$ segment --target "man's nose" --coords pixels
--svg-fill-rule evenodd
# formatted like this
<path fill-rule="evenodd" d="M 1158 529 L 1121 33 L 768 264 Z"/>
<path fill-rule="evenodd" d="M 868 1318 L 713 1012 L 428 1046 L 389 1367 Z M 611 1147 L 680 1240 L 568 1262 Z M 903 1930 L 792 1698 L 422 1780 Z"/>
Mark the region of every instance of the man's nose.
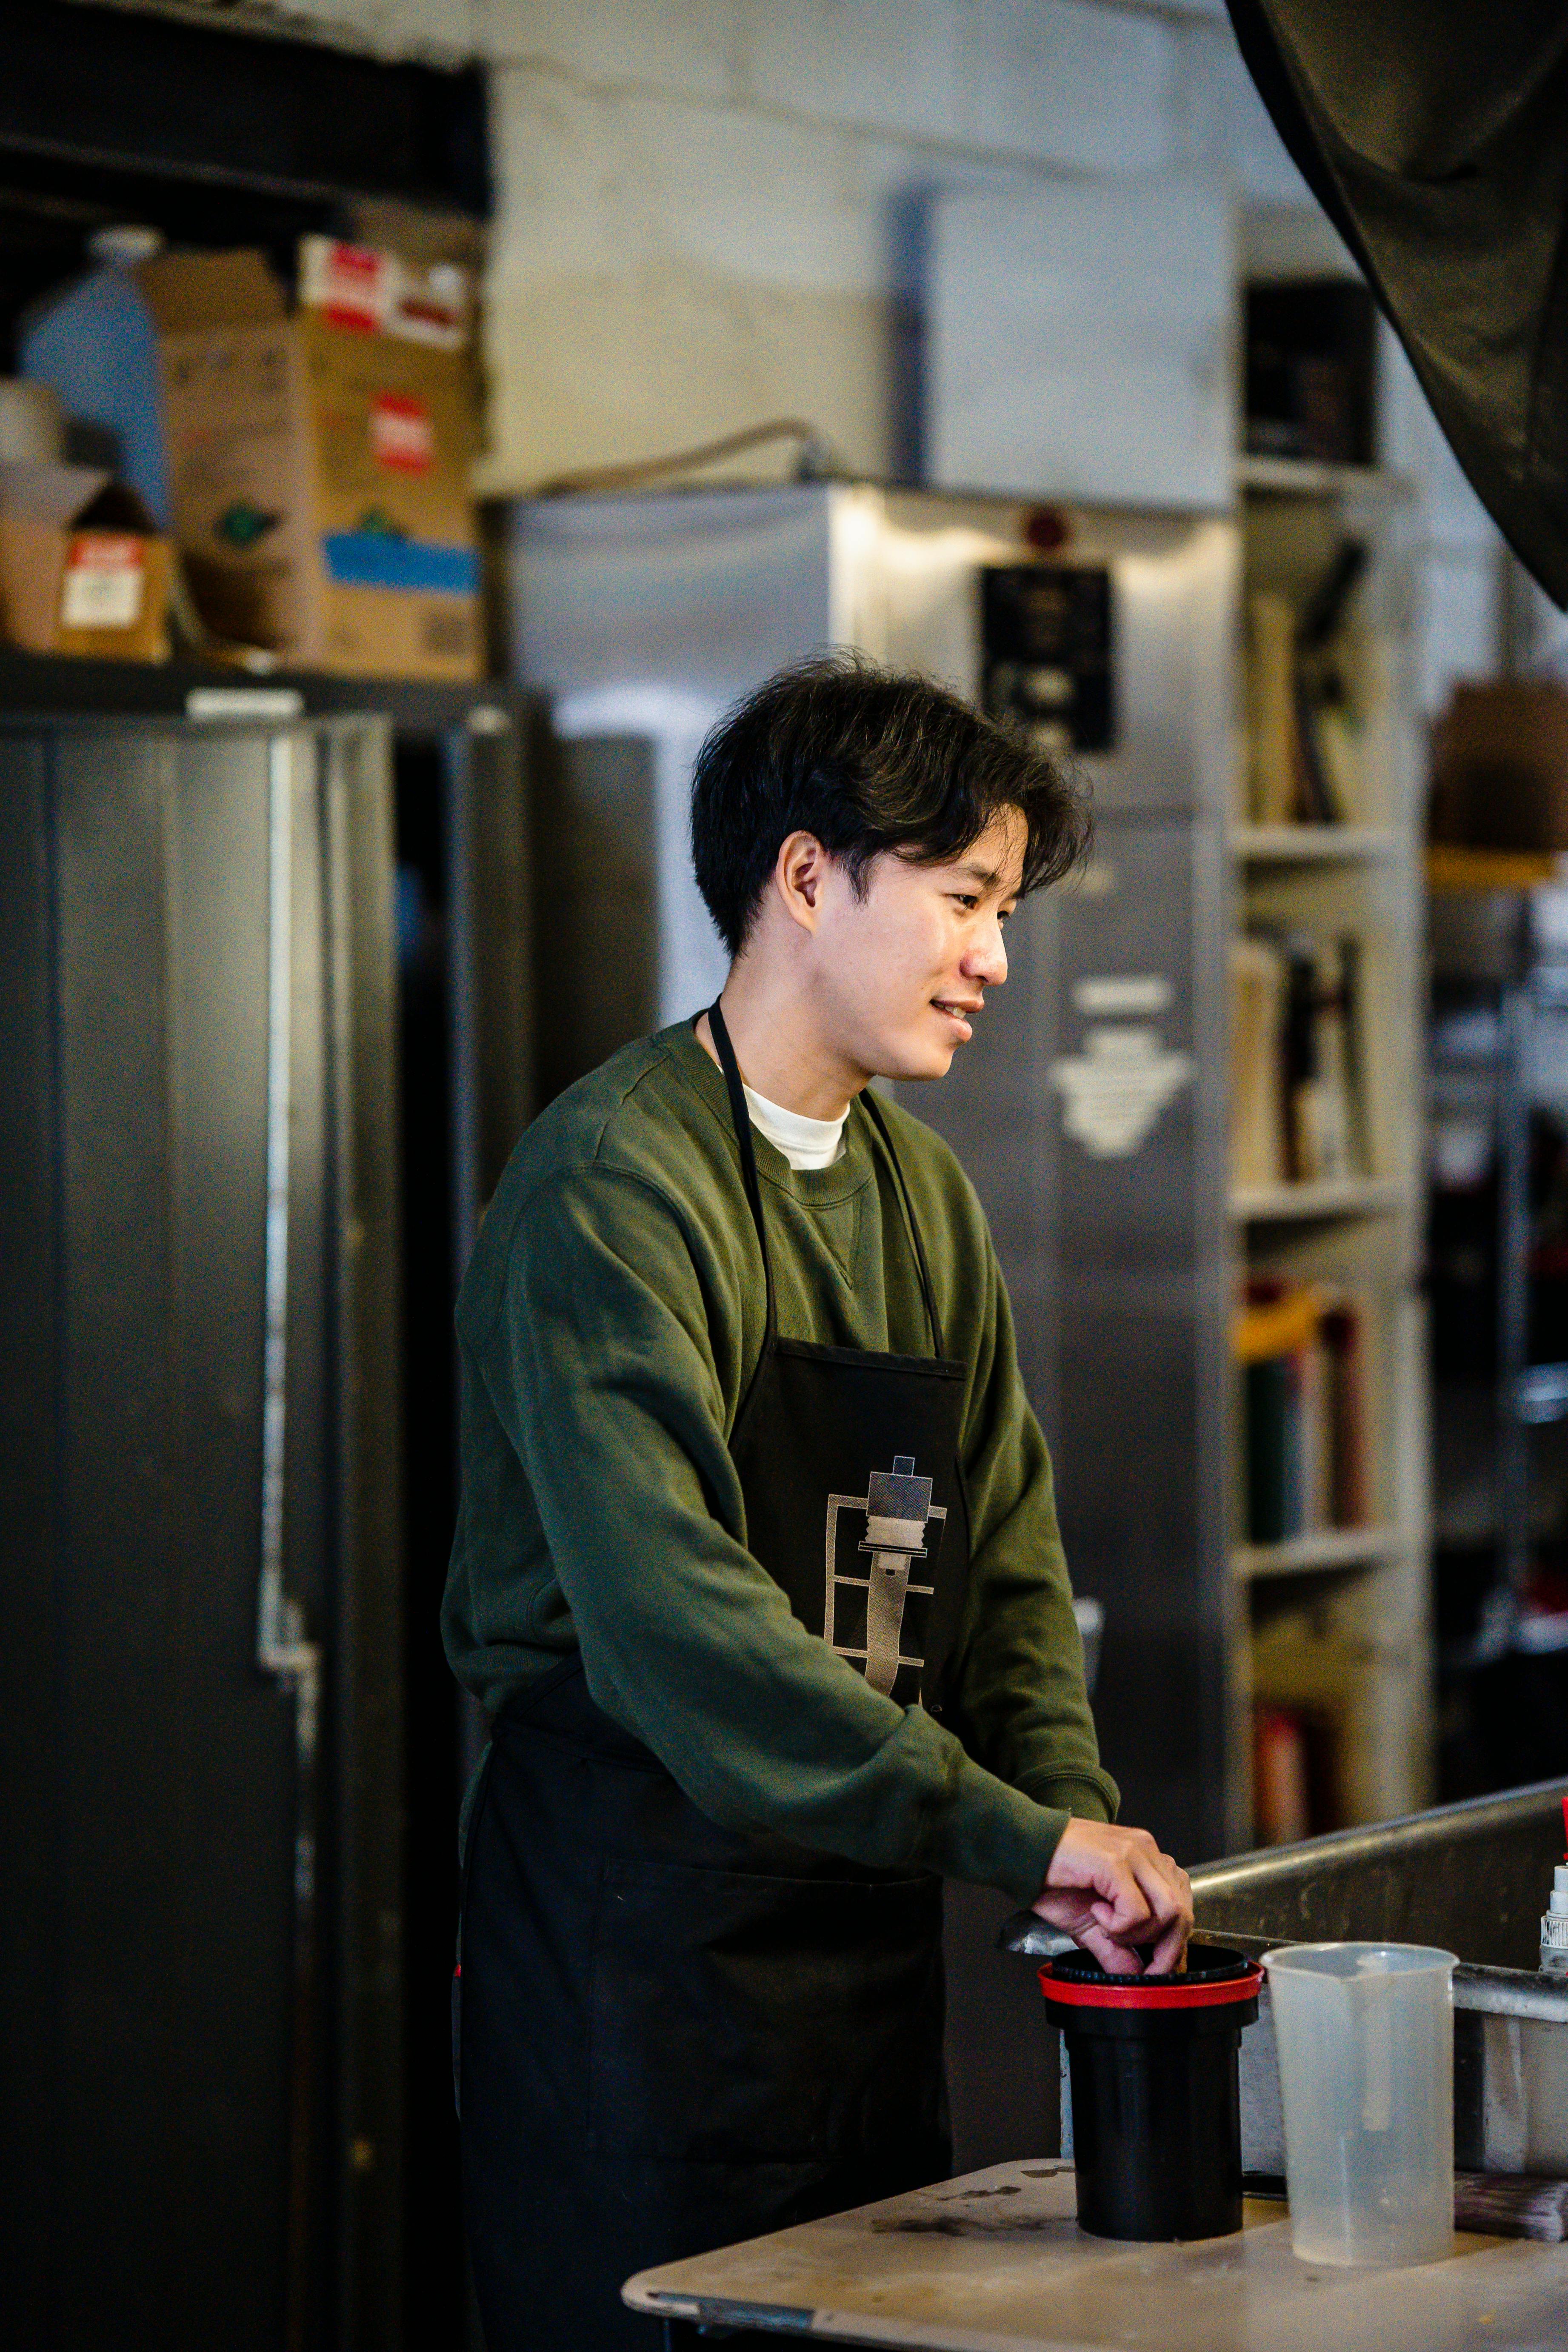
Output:
<path fill-rule="evenodd" d="M 1000 921 L 992 921 L 975 940 L 963 963 L 963 974 L 980 984 L 1001 986 L 1006 980 L 1009 966 Z"/>

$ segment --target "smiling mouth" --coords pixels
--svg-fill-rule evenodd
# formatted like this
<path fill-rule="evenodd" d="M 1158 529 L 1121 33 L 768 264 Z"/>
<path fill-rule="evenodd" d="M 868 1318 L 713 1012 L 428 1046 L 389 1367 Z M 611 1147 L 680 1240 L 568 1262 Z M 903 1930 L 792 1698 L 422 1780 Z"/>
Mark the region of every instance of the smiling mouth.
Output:
<path fill-rule="evenodd" d="M 983 1007 L 979 1003 L 963 1003 L 945 1000 L 932 1000 L 934 1009 L 963 1026 L 967 1032 L 973 1018 Z"/>

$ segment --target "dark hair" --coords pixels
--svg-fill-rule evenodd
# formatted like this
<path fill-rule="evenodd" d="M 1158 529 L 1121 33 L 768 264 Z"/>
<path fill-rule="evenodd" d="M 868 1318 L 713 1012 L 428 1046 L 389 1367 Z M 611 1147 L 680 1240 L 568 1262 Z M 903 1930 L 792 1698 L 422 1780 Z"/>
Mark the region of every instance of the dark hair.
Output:
<path fill-rule="evenodd" d="M 741 701 L 708 736 L 696 761 L 691 795 L 692 858 L 700 892 L 731 955 L 741 952 L 784 840 L 796 830 L 808 832 L 844 864 L 857 894 L 865 895 L 867 870 L 878 854 L 897 849 L 921 862 L 944 863 L 963 854 L 1000 810 L 1017 809 L 1027 826 L 1021 889 L 1026 894 L 1065 877 L 1089 847 L 1090 823 L 1086 795 L 1064 769 L 931 679 L 886 670 L 857 654 L 812 657 L 776 674 Z"/>

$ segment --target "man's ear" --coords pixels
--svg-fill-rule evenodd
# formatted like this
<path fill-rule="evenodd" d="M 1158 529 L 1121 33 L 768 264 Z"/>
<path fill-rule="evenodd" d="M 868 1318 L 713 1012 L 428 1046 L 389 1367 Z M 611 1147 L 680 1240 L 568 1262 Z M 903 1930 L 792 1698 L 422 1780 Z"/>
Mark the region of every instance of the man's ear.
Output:
<path fill-rule="evenodd" d="M 824 887 L 832 858 L 818 839 L 807 831 L 796 831 L 786 837 L 780 849 L 774 870 L 774 888 L 791 919 L 805 931 L 815 932 L 820 917 Z"/>

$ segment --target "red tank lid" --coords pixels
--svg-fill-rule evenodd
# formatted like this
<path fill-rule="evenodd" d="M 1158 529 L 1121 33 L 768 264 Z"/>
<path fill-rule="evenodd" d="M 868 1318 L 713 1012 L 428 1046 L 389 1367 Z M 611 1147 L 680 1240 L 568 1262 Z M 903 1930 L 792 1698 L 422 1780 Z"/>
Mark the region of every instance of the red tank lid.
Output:
<path fill-rule="evenodd" d="M 1085 1953 L 1078 1952 L 1044 1962 L 1037 1974 L 1047 2000 L 1064 2007 L 1097 2011 L 1178 2011 L 1240 2004 L 1256 1999 L 1264 1980 L 1261 1964 L 1226 1948 L 1195 1942 L 1188 1947 L 1188 1969 L 1182 1975 L 1111 1976 Z"/>

